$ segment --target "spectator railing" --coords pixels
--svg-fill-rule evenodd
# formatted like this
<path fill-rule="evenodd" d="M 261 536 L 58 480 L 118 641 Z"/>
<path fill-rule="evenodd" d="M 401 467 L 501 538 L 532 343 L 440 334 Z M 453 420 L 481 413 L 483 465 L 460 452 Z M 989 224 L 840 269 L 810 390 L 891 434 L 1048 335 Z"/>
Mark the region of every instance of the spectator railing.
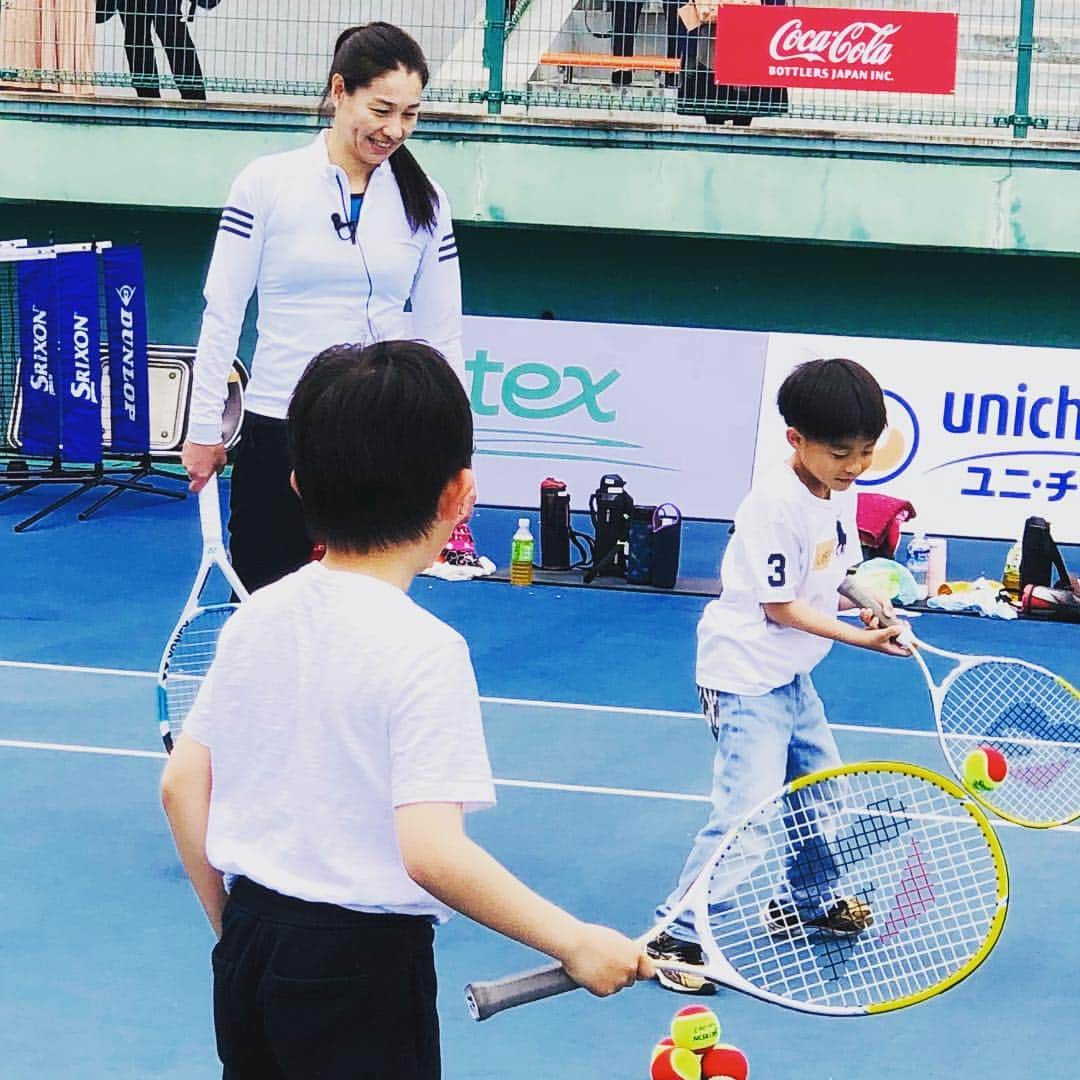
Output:
<path fill-rule="evenodd" d="M 334 40 L 344 26 L 379 19 L 397 23 L 416 35 L 429 59 L 431 78 L 426 98 L 462 111 L 572 117 L 583 123 L 601 123 L 615 115 L 671 124 L 674 115 L 747 123 L 756 116 L 792 130 L 834 123 L 873 131 L 880 125 L 1009 129 L 1020 138 L 1035 128 L 1061 133 L 1080 133 L 1080 2 L 1076 0 L 801 0 L 800 8 L 843 7 L 859 11 L 892 10 L 957 13 L 960 22 L 956 90 L 949 95 L 819 89 L 716 91 L 710 72 L 711 42 L 708 26 L 688 35 L 677 13 L 681 0 L 269 0 L 0 0 L 0 92 L 25 90 L 87 96 L 157 98 L 161 96 L 260 105 L 310 105 L 321 95 Z M 644 60 L 678 57 L 683 70 L 676 74 Z M 639 56 L 633 71 L 617 68 L 619 55 Z M 575 63 L 541 63 L 542 56 L 581 56 Z"/>

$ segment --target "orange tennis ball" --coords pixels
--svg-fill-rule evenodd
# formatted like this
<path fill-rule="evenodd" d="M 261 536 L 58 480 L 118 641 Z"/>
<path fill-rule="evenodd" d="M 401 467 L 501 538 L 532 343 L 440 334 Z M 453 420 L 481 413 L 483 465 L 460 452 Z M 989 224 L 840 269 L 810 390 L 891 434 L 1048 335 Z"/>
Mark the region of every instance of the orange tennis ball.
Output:
<path fill-rule="evenodd" d="M 727 1044 L 716 1044 L 705 1051 L 701 1058 L 701 1070 L 702 1080 L 747 1080 L 749 1073 L 749 1065 L 745 1056 L 737 1047 Z"/>
<path fill-rule="evenodd" d="M 700 1058 L 692 1051 L 683 1047 L 673 1046 L 664 1048 L 653 1060 L 650 1072 L 651 1080 L 701 1080 L 702 1068 Z"/>
<path fill-rule="evenodd" d="M 702 1005 L 690 1005 L 678 1011 L 671 1022 L 671 1036 L 676 1046 L 699 1052 L 711 1047 L 718 1042 L 721 1030 L 718 1018 L 712 1010 Z"/>
<path fill-rule="evenodd" d="M 1003 782 L 1007 775 L 1007 763 L 1003 755 L 997 749 L 987 746 L 981 746 L 971 751 L 965 758 L 963 765 L 963 776 L 968 787 L 977 792 L 988 792 L 993 790 Z"/>
<path fill-rule="evenodd" d="M 653 1063 L 660 1054 L 675 1047 L 674 1041 L 669 1037 L 665 1037 L 654 1046 L 650 1060 Z"/>

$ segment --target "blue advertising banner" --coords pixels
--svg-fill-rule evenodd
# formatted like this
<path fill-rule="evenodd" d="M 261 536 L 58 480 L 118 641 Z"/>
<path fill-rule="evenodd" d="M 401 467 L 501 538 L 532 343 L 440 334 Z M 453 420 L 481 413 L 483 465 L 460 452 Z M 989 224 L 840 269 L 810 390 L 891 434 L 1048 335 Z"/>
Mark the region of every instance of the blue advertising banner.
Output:
<path fill-rule="evenodd" d="M 97 267 L 99 256 L 95 251 L 62 253 L 56 260 L 57 289 L 55 329 L 58 341 L 62 430 L 62 456 L 65 461 L 100 463 L 102 454 L 100 331 Z"/>
<path fill-rule="evenodd" d="M 21 412 L 19 436 L 23 452 L 29 455 L 53 456 L 58 450 L 60 439 L 60 401 L 57 390 L 57 355 L 54 336 L 55 259 L 42 259 L 19 263 L 16 267 L 19 323 Z"/>
<path fill-rule="evenodd" d="M 149 450 L 149 386 L 147 352 L 147 325 L 142 252 L 141 247 L 132 246 L 110 248 L 103 252 L 111 416 L 110 450 L 122 453 L 142 454 Z"/>

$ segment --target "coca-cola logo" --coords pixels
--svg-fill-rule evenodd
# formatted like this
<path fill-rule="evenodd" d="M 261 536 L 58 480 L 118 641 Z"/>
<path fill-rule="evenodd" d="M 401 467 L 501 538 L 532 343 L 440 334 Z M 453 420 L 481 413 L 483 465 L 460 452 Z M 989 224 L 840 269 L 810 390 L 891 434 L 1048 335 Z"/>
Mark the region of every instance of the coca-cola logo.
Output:
<path fill-rule="evenodd" d="M 805 27 L 802 18 L 794 18 L 783 24 L 774 34 L 769 47 L 771 57 L 776 61 L 799 60 L 807 62 L 861 64 L 872 66 L 884 66 L 891 59 L 894 45 L 888 41 L 901 27 L 896 23 L 879 24 L 867 21 L 855 21 L 840 29 L 820 30 Z"/>

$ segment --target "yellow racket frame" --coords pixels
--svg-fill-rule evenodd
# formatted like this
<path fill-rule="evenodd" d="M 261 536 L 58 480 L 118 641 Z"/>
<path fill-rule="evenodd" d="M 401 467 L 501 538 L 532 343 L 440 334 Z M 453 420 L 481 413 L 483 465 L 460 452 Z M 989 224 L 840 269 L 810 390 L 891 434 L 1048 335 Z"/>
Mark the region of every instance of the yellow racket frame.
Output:
<path fill-rule="evenodd" d="M 792 782 L 787 789 L 793 792 L 828 779 L 874 771 L 883 771 L 915 776 L 936 786 L 959 801 L 980 830 L 991 853 L 996 873 L 998 906 L 987 936 L 980 949 L 959 969 L 937 983 L 917 993 L 866 1007 L 867 1014 L 887 1013 L 931 999 L 961 982 L 980 966 L 1000 938 L 1008 909 L 1009 887 L 1008 868 L 1000 842 L 980 804 L 970 791 L 947 777 L 918 765 L 886 761 L 867 761 L 816 772 Z"/>

